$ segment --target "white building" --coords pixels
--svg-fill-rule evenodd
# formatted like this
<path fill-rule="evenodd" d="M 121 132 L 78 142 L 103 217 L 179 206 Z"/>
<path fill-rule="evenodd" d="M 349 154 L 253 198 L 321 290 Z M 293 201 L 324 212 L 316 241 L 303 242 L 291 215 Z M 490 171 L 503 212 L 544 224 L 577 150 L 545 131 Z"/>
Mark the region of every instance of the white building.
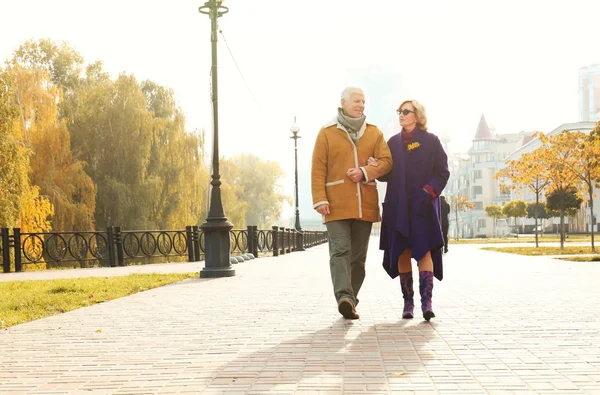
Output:
<path fill-rule="evenodd" d="M 600 64 L 593 64 L 586 67 L 582 67 L 579 72 L 579 105 L 580 121 L 600 121 Z"/>
<path fill-rule="evenodd" d="M 472 210 L 458 213 L 458 219 L 453 211 L 450 216 L 450 235 L 454 237 L 458 230 L 460 238 L 489 237 L 494 236 L 494 224 L 492 218 L 487 217 L 484 208 L 492 204 L 502 205 L 511 199 L 510 194 L 501 192 L 495 174 L 504 167 L 506 158 L 514 151 L 531 141 L 534 132 L 525 132 L 497 135 L 492 133 L 483 115 L 482 115 L 473 140 L 473 144 L 466 154 L 458 154 L 450 158 L 449 163 L 451 175 L 445 193 L 448 200 L 453 196 L 465 195 L 476 207 Z"/>

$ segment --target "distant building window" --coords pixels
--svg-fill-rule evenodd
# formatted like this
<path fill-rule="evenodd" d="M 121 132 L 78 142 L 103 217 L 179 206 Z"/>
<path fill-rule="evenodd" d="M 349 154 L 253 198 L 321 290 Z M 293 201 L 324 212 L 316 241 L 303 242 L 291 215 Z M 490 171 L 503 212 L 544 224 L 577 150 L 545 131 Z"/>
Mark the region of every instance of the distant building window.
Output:
<path fill-rule="evenodd" d="M 483 202 L 474 202 L 475 208 L 475 210 L 483 210 Z"/>
<path fill-rule="evenodd" d="M 477 195 L 482 194 L 482 186 L 474 186 L 473 185 L 472 190 L 473 195 Z"/>
<path fill-rule="evenodd" d="M 492 162 L 495 161 L 495 157 L 494 153 L 487 153 L 487 160 L 488 162 Z"/>
<path fill-rule="evenodd" d="M 473 173 L 473 180 L 477 180 L 482 178 L 482 170 L 474 170 Z"/>
<path fill-rule="evenodd" d="M 477 227 L 478 229 L 483 228 L 487 227 L 486 226 L 486 219 L 478 219 L 477 222 Z"/>

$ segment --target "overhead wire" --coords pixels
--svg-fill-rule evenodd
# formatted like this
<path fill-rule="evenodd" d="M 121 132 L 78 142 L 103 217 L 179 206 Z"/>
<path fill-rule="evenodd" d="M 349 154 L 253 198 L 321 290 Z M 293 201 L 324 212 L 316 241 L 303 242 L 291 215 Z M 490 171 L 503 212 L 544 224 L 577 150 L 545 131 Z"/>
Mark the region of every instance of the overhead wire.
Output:
<path fill-rule="evenodd" d="M 262 116 L 262 108 L 253 93 L 248 83 L 245 78 L 237 61 L 223 33 L 222 29 L 218 29 L 221 36 L 236 67 L 244 83 L 249 94 L 254 102 L 257 106 Z"/>

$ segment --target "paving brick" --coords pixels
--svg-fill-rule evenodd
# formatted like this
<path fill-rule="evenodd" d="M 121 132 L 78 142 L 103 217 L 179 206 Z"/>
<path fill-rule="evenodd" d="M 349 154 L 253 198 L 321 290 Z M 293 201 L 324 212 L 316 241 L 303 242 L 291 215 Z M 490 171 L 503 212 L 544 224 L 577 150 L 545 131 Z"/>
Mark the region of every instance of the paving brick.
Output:
<path fill-rule="evenodd" d="M 436 317 L 429 324 L 421 319 L 417 300 L 416 319 L 401 320 L 402 297 L 397 279 L 392 281 L 381 268 L 381 255 L 374 237 L 368 255 L 367 276 L 360 295 L 360 320 L 346 322 L 337 312 L 331 289 L 326 245 L 275 258 L 261 258 L 236 265 L 236 277 L 218 279 L 193 279 L 0 331 L 0 394 L 104 394 L 178 394 L 357 394 L 361 393 L 444 394 L 600 393 L 600 305 L 589 301 L 600 300 L 600 264 L 561 261 L 543 257 L 515 256 L 479 250 L 477 245 L 454 245 L 445 260 L 445 281 L 435 283 L 433 304 Z M 0 275 L 0 280 L 77 275 L 123 275 L 134 269 L 108 268 L 97 271 L 69 271 Z M 152 265 L 134 270 L 153 271 L 197 271 L 200 264 Z"/>

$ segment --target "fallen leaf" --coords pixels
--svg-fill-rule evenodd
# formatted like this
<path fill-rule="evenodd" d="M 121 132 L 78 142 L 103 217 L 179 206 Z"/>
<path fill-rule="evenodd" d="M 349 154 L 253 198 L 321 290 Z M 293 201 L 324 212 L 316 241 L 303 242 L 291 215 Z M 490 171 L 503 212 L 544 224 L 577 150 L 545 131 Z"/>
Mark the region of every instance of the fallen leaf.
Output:
<path fill-rule="evenodd" d="M 403 371 L 399 371 L 401 372 L 394 372 L 393 371 L 392 376 L 402 376 L 406 374 L 408 372 Z"/>
<path fill-rule="evenodd" d="M 99 333 L 103 332 L 102 331 L 102 329 L 98 329 L 94 332 Z"/>

